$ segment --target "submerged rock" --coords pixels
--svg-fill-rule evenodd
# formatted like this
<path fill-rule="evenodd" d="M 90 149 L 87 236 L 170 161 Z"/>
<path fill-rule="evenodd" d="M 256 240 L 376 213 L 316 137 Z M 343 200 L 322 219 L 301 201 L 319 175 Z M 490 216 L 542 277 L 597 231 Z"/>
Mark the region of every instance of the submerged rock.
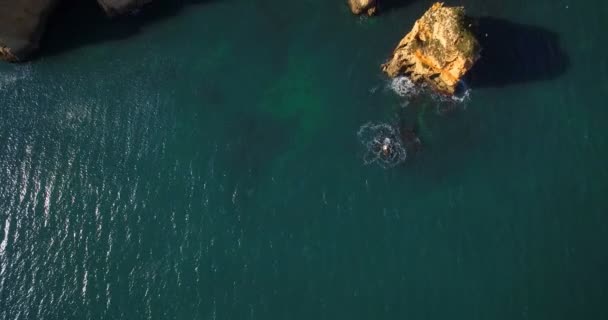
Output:
<path fill-rule="evenodd" d="M 377 10 L 377 7 L 376 0 L 349 0 L 348 3 L 351 10 L 353 14 L 359 15 L 364 13 L 370 16 L 375 14 Z"/>
<path fill-rule="evenodd" d="M 150 0 L 96 0 L 99 4 L 105 11 L 108 15 L 112 16 L 129 13 L 133 10 L 137 9 L 146 4 L 152 1 Z"/>
<path fill-rule="evenodd" d="M 416 83 L 426 83 L 439 92 L 451 95 L 453 94 L 460 79 L 473 65 L 479 56 L 479 45 L 476 39 L 465 24 L 464 7 L 444 7 L 442 3 L 435 3 L 420 19 L 416 21 L 411 31 L 400 41 L 388 62 L 382 65 L 382 70 L 391 77 L 402 75 L 407 75 Z"/>
<path fill-rule="evenodd" d="M 38 48 L 40 39 L 46 24 L 47 18 L 49 14 L 56 5 L 57 0 L 16 0 L 12 1 L 3 1 L 0 5 L 0 59 L 15 62 L 25 60 L 33 52 Z"/>

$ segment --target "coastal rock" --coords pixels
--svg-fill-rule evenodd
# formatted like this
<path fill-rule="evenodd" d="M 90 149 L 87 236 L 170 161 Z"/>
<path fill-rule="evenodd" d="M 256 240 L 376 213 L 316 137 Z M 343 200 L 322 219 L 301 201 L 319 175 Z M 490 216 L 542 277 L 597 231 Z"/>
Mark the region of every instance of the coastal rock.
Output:
<path fill-rule="evenodd" d="M 465 23 L 464 7 L 444 7 L 442 3 L 435 3 L 420 19 L 416 21 L 411 31 L 400 41 L 388 62 L 382 65 L 382 70 L 391 77 L 402 75 L 407 75 L 416 83 L 427 83 L 438 92 L 451 95 L 453 94 L 460 79 L 473 65 L 479 56 L 479 44 Z"/>
<path fill-rule="evenodd" d="M 148 3 L 152 0 L 96 0 L 99 4 L 105 11 L 109 16 L 112 16 L 124 14 L 139 8 Z"/>
<path fill-rule="evenodd" d="M 0 5 L 0 59 L 13 62 L 22 61 L 38 48 L 40 38 L 45 27 L 48 16 L 56 4 L 58 0 L 21 0 L 17 1 L 3 1 Z"/>
<path fill-rule="evenodd" d="M 376 0 L 349 0 L 348 3 L 352 13 L 358 15 L 364 13 L 370 16 L 375 14 L 377 10 L 377 7 Z"/>

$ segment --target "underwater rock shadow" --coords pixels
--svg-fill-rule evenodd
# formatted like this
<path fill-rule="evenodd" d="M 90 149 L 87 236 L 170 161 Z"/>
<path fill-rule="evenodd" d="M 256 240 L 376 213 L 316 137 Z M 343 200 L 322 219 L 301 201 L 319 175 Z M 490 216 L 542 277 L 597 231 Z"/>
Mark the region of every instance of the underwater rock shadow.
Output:
<path fill-rule="evenodd" d="M 482 48 L 481 57 L 469 72 L 465 78 L 471 87 L 499 87 L 517 83 L 546 80 L 552 79 L 564 74 L 570 65 L 570 59 L 560 46 L 558 34 L 554 32 L 541 27 L 514 23 L 503 19 L 488 17 L 471 18 L 471 23 Z"/>
<path fill-rule="evenodd" d="M 230 145 L 230 150 L 224 154 L 223 160 L 227 167 L 231 168 L 231 172 L 237 176 L 244 177 L 251 175 L 257 178 L 265 175 L 268 169 L 274 165 L 274 161 L 290 147 L 292 143 L 292 138 L 296 133 L 298 126 L 297 122 L 295 118 L 276 120 L 271 119 L 266 115 L 256 112 L 244 111 L 246 112 L 238 112 L 230 116 L 232 120 L 226 123 L 224 127 L 226 136 L 232 137 Z"/>
<path fill-rule="evenodd" d="M 213 2 L 215 0 L 156 0 L 137 10 L 134 14 L 109 18 L 95 0 L 63 0 L 49 19 L 49 23 L 41 42 L 41 48 L 34 58 L 56 55 L 77 48 L 101 42 L 123 40 L 139 34 L 147 25 L 175 16 L 187 6 Z"/>

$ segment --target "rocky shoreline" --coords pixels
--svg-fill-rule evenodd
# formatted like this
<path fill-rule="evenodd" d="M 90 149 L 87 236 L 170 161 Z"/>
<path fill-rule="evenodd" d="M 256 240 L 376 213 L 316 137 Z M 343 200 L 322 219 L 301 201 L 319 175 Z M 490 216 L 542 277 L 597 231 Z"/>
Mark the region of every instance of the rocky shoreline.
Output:
<path fill-rule="evenodd" d="M 60 0 L 20 0 L 0 4 L 0 59 L 11 62 L 19 62 L 27 60 L 38 48 L 40 40 L 45 30 L 48 18 L 60 2 Z M 113 16 L 127 13 L 142 6 L 152 0 L 97 0 L 98 3 L 109 16 Z M 94 1 L 92 0 L 80 0 L 83 1 Z"/>
<path fill-rule="evenodd" d="M 37 50 L 40 39 L 45 28 L 47 19 L 49 15 L 58 4 L 58 0 L 22 0 L 9 3 L 3 3 L 0 8 L 0 58 L 8 61 L 15 62 L 24 60 L 32 53 Z"/>
<path fill-rule="evenodd" d="M 415 23 L 412 29 L 398 44 L 389 60 L 381 68 L 389 77 L 408 76 L 413 83 L 426 84 L 438 92 L 450 95 L 454 94 L 456 87 L 463 76 L 473 65 L 479 56 L 479 44 L 471 32 L 462 7 L 447 7 L 439 2 L 434 4 Z M 61 10 L 70 7 L 66 0 L 33 0 L 22 0 L 0 5 L 0 59 L 12 62 L 25 61 L 37 50 L 49 16 L 59 4 L 67 4 Z M 153 0 L 96 0 L 98 5 L 111 17 L 128 13 L 143 6 Z M 348 0 L 348 4 L 353 14 L 373 15 L 377 13 L 381 0 Z"/>

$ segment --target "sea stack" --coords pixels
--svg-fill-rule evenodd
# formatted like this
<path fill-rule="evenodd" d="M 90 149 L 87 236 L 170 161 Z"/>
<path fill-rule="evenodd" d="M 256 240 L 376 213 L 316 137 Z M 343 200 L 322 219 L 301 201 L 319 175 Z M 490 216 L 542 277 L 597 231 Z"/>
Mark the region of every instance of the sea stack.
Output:
<path fill-rule="evenodd" d="M 33 52 L 38 48 L 40 39 L 46 24 L 48 16 L 55 6 L 58 1 L 54 0 L 16 0 L 12 1 L 2 1 L 0 5 L 0 59 L 13 62 L 24 61 Z"/>
<path fill-rule="evenodd" d="M 377 11 L 377 7 L 376 0 L 348 0 L 348 3 L 351 10 L 353 14 L 359 15 L 362 14 L 366 14 L 369 16 L 374 15 Z"/>
<path fill-rule="evenodd" d="M 431 86 L 435 91 L 450 95 L 454 94 L 457 85 L 462 76 L 470 69 L 478 58 L 480 49 L 478 42 L 468 27 L 465 21 L 465 12 L 463 7 L 446 7 L 441 3 L 435 3 L 421 18 L 416 21 L 411 31 L 400 41 L 389 60 L 381 66 L 382 70 L 391 77 L 403 75 L 409 76 L 414 83 L 425 83 Z"/>

